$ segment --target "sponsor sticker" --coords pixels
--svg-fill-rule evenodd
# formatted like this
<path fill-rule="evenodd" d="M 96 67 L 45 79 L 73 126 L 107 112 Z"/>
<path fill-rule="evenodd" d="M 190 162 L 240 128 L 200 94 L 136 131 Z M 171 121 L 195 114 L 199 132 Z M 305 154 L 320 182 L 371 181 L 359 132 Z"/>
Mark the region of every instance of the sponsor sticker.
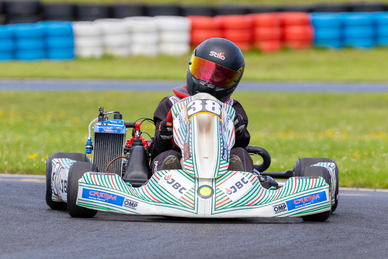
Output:
<path fill-rule="evenodd" d="M 222 52 L 210 51 L 209 56 L 212 56 L 218 58 L 222 60 L 225 60 L 225 55 L 224 57 L 225 52 Z"/>
<path fill-rule="evenodd" d="M 325 191 L 321 191 L 321 192 L 308 195 L 297 198 L 287 201 L 286 200 L 287 207 L 289 211 L 296 209 L 302 208 L 307 206 L 312 205 L 317 203 L 322 202 L 327 200 L 326 192 Z"/>
<path fill-rule="evenodd" d="M 214 191 L 212 187 L 208 185 L 203 185 L 198 188 L 197 192 L 199 196 L 205 199 L 210 198 L 214 193 Z"/>
<path fill-rule="evenodd" d="M 103 202 L 104 202 L 112 204 L 119 206 L 122 206 L 124 201 L 124 197 L 123 196 L 119 196 L 111 193 L 100 191 L 84 188 L 82 192 L 82 198 Z"/>
<path fill-rule="evenodd" d="M 252 189 L 253 186 L 251 182 L 242 174 L 236 171 L 233 175 L 228 178 L 218 186 L 232 201 L 235 201 L 239 199 Z"/>
<path fill-rule="evenodd" d="M 274 206 L 273 207 L 275 214 L 287 211 L 288 210 L 287 207 L 286 203 L 282 203 Z"/>
<path fill-rule="evenodd" d="M 125 198 L 123 205 L 123 207 L 130 208 L 128 209 L 136 210 L 137 206 L 138 206 L 138 202 L 131 200 L 127 198 Z"/>
<path fill-rule="evenodd" d="M 193 185 L 192 182 L 178 172 L 176 171 L 169 171 L 167 174 L 160 178 L 158 182 L 161 186 L 178 199 L 180 199 L 188 190 L 192 188 Z"/>

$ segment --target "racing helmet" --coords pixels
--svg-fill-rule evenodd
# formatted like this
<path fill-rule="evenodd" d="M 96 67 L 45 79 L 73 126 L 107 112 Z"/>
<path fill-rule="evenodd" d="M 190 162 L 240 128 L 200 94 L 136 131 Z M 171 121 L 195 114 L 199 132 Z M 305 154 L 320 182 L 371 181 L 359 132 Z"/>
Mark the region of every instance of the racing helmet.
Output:
<path fill-rule="evenodd" d="M 221 38 L 211 38 L 198 45 L 193 52 L 189 64 L 187 72 L 187 89 L 190 94 L 193 95 L 199 92 L 205 92 L 212 95 L 221 101 L 226 101 L 232 94 L 237 87 L 243 75 L 245 64 L 244 58 L 240 49 L 231 41 Z"/>

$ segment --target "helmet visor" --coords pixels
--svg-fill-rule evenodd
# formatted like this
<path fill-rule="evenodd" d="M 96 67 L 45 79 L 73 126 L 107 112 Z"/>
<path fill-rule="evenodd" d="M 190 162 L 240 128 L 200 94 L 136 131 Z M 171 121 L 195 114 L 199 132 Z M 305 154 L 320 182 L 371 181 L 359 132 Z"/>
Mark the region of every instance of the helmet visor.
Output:
<path fill-rule="evenodd" d="M 218 87 L 227 87 L 231 86 L 236 83 L 242 74 L 243 68 L 240 68 L 237 72 L 230 69 L 210 61 L 197 57 L 193 55 L 191 60 L 191 64 L 189 65 L 189 69 L 192 75 L 196 78 L 203 81 L 207 81 L 212 84 Z"/>

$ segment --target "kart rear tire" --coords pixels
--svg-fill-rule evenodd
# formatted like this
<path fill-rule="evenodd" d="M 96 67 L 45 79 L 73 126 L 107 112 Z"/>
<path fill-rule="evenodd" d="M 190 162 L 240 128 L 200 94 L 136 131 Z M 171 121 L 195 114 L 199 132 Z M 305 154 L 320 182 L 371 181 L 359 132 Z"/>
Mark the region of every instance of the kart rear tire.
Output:
<path fill-rule="evenodd" d="M 301 176 L 319 176 L 324 178 L 327 184 L 328 183 L 329 185 L 329 190 L 331 190 L 331 176 L 329 172 L 326 168 L 322 167 L 317 167 L 313 166 L 315 167 L 305 167 L 301 172 Z M 328 211 L 312 215 L 302 217 L 304 221 L 310 221 L 323 222 L 327 220 L 330 216 L 331 212 L 331 209 Z M 330 196 L 329 194 L 330 198 L 331 200 L 331 194 Z"/>
<path fill-rule="evenodd" d="M 85 172 L 94 172 L 98 171 L 97 166 L 89 162 L 76 162 L 70 167 L 69 172 L 68 180 L 67 205 L 68 212 L 71 217 L 84 218 L 90 218 L 97 214 L 96 210 L 89 209 L 76 205 L 77 198 L 78 192 L 78 180 L 82 177 Z"/>
<path fill-rule="evenodd" d="M 336 167 L 335 174 L 336 179 L 335 196 L 335 202 L 333 206 L 332 207 L 332 211 L 333 213 L 336 209 L 338 205 L 339 189 L 339 176 L 338 165 L 333 160 L 326 158 L 304 158 L 300 159 L 295 163 L 293 171 L 294 171 L 295 176 L 302 176 L 301 173 L 304 168 L 322 162 L 330 162 L 335 163 Z"/>
<path fill-rule="evenodd" d="M 67 158 L 78 161 L 85 162 L 90 162 L 89 158 L 84 154 L 78 153 L 54 153 L 47 159 L 46 164 L 46 180 L 45 191 L 46 203 L 51 209 L 56 210 L 66 210 L 68 205 L 64 202 L 56 202 L 52 201 L 51 175 L 52 171 L 52 160 L 55 158 Z"/>

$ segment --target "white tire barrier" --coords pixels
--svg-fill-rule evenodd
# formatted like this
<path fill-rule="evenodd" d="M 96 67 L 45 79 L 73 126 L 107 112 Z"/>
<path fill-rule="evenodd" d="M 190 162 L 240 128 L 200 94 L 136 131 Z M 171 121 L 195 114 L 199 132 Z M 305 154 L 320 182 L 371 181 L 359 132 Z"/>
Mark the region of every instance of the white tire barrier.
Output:
<path fill-rule="evenodd" d="M 98 58 L 102 57 L 103 53 L 104 53 L 102 37 L 102 31 L 98 24 L 94 22 L 73 22 L 73 30 L 75 38 L 75 52 L 77 56 L 87 58 L 91 57 Z"/>
<path fill-rule="evenodd" d="M 182 55 L 188 53 L 190 50 L 190 37 L 191 23 L 189 19 L 185 17 L 175 16 L 156 16 L 154 19 L 156 20 L 160 33 L 159 50 L 161 54 L 172 55 Z"/>
<path fill-rule="evenodd" d="M 105 53 L 121 57 L 129 55 L 130 51 L 130 29 L 127 23 L 122 19 L 101 19 L 94 22 L 101 28 L 104 50 Z"/>
<path fill-rule="evenodd" d="M 130 29 L 130 35 L 131 39 L 130 48 L 130 55 L 136 55 L 157 56 L 159 53 L 159 45 L 158 47 L 159 39 L 159 32 L 156 20 L 150 17 L 132 17 L 124 19 Z"/>

